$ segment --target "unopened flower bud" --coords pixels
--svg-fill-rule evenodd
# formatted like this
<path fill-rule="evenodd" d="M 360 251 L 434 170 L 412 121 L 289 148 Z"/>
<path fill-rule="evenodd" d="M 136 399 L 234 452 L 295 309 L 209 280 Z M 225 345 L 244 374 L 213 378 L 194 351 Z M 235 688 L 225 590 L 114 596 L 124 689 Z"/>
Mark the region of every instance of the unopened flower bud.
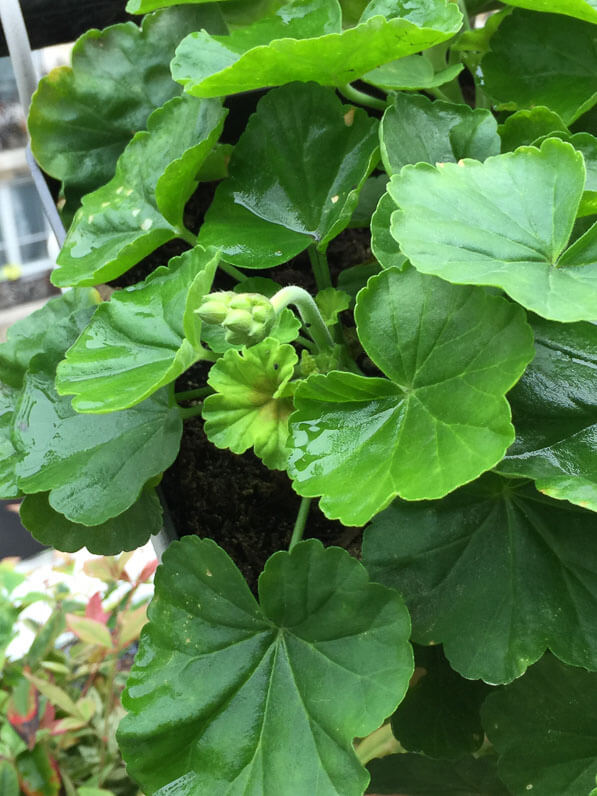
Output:
<path fill-rule="evenodd" d="M 202 320 L 207 324 L 220 325 L 226 329 L 225 340 L 233 345 L 253 345 L 264 339 L 270 331 L 274 323 L 276 315 L 275 310 L 269 299 L 260 294 L 246 293 L 220 292 L 205 297 L 197 311 Z"/>

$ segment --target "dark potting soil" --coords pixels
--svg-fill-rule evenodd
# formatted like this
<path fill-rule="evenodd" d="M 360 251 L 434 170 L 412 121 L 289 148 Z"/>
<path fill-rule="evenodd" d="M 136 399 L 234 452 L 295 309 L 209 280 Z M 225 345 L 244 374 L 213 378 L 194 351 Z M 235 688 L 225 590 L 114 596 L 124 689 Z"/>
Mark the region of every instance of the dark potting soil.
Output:
<path fill-rule="evenodd" d="M 239 456 L 215 447 L 205 436 L 201 417 L 185 420 L 179 455 L 171 467 L 163 474 L 162 491 L 175 528 L 180 536 L 191 534 L 212 538 L 228 552 L 243 574 L 252 590 L 256 593 L 258 577 L 268 557 L 278 550 L 287 549 L 300 504 L 300 498 L 294 491 L 285 472 L 268 470 L 251 451 Z M 342 269 L 371 260 L 369 229 L 347 229 L 329 244 L 327 255 L 333 283 Z M 326 518 L 314 500 L 311 505 L 304 536 L 318 538 L 326 545 L 340 545 L 359 557 L 361 531 Z M 288 263 L 273 269 L 246 271 L 247 276 L 268 276 L 283 286 L 294 283 L 314 292 L 315 284 L 307 252 L 303 252 Z M 169 258 L 188 250 L 188 244 L 177 240 L 163 246 L 134 268 L 110 284 L 114 287 L 124 287 L 142 280 L 158 266 L 167 263 Z M 186 207 L 185 222 L 190 230 L 196 231 L 213 196 L 215 184 L 201 184 Z M 176 382 L 176 391 L 192 390 L 205 385 L 209 363 L 199 362 Z M 214 289 L 231 289 L 235 282 L 219 270 Z"/>

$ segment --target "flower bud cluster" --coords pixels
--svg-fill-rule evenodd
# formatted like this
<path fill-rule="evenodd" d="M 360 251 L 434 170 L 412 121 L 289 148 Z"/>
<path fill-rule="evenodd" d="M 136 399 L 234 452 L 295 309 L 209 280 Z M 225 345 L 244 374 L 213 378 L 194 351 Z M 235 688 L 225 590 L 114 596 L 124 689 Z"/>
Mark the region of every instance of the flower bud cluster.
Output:
<path fill-rule="evenodd" d="M 235 293 L 230 290 L 211 294 L 205 297 L 196 311 L 204 323 L 212 325 L 220 325 L 226 329 L 225 340 L 232 345 L 253 345 L 265 339 L 273 327 L 276 315 L 275 310 L 269 299 L 261 294 L 251 293 Z"/>

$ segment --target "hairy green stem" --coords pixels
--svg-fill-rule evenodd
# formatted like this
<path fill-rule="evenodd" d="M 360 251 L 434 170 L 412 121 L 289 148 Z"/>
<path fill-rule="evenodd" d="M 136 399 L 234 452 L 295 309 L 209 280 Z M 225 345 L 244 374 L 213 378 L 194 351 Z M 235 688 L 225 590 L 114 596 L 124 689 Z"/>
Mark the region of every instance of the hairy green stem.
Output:
<path fill-rule="evenodd" d="M 318 250 L 314 244 L 308 246 L 308 253 L 318 290 L 322 290 L 332 286 L 331 277 L 327 260 L 326 254 Z"/>
<path fill-rule="evenodd" d="M 244 281 L 248 277 L 238 269 L 232 265 L 224 262 L 220 261 L 218 267 L 228 275 L 234 279 L 238 282 Z"/>
<path fill-rule="evenodd" d="M 299 343 L 309 350 L 311 352 L 315 351 L 315 347 L 313 341 L 299 334 L 295 341 Z"/>
<path fill-rule="evenodd" d="M 314 300 L 308 292 L 299 286 L 291 285 L 280 290 L 271 298 L 271 302 L 277 315 L 290 304 L 294 304 L 297 308 L 300 316 L 306 329 L 320 351 L 333 348 L 334 342 Z"/>
<path fill-rule="evenodd" d="M 388 104 L 382 100 L 360 91 L 348 83 L 338 88 L 339 92 L 347 99 L 355 103 L 369 107 L 376 110 L 385 110 Z"/>
<path fill-rule="evenodd" d="M 180 414 L 183 421 L 190 418 L 200 415 L 202 410 L 202 402 L 187 408 L 179 407 Z"/>
<path fill-rule="evenodd" d="M 293 547 L 302 539 L 311 503 L 311 498 L 302 497 L 299 509 L 293 530 L 289 545 L 289 551 L 292 551 Z"/>
<path fill-rule="evenodd" d="M 205 386 L 197 389 L 184 391 L 175 393 L 175 399 L 178 401 L 183 401 L 190 400 L 203 397 L 211 394 L 215 391 L 211 387 Z"/>

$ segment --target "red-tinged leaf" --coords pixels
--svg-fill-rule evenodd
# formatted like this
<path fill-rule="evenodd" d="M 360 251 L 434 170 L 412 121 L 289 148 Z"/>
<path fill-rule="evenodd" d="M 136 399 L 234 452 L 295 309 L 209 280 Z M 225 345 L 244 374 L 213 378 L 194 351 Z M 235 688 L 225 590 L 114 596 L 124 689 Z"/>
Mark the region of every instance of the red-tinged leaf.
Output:
<path fill-rule="evenodd" d="M 27 796 L 58 796 L 61 786 L 59 773 L 55 762 L 42 744 L 37 744 L 33 750 L 23 752 L 17 756 L 16 763 L 21 791 Z"/>
<path fill-rule="evenodd" d="M 99 622 L 106 625 L 109 618 L 110 614 L 103 611 L 102 604 L 102 599 L 101 592 L 96 592 L 90 599 L 86 607 L 85 613 L 85 617 Z"/>
<path fill-rule="evenodd" d="M 106 626 L 100 622 L 95 620 L 73 614 L 66 614 L 67 626 L 78 638 L 84 642 L 110 649 L 112 646 L 112 640 L 110 632 Z"/>
<path fill-rule="evenodd" d="M 27 677 L 40 693 L 50 700 L 52 704 L 70 715 L 81 718 L 79 712 L 75 703 L 65 691 L 53 683 L 26 673 Z"/>
<path fill-rule="evenodd" d="M 14 695 L 10 698 L 7 708 L 7 717 L 9 722 L 18 735 L 27 745 L 30 750 L 35 747 L 37 731 L 40 726 L 38 693 L 34 685 L 30 683 L 27 695 L 26 707 L 18 706 Z"/>
<path fill-rule="evenodd" d="M 156 558 L 145 565 L 137 578 L 137 583 L 143 583 L 149 580 L 153 575 L 159 563 Z"/>
<path fill-rule="evenodd" d="M 40 722 L 40 729 L 52 729 L 55 723 L 55 708 L 53 704 L 49 701 L 47 701 L 45 710 Z"/>
<path fill-rule="evenodd" d="M 138 639 L 142 628 L 147 623 L 147 605 L 142 605 L 137 608 L 120 615 L 120 627 L 118 635 L 118 646 L 121 650 L 134 640 Z"/>

